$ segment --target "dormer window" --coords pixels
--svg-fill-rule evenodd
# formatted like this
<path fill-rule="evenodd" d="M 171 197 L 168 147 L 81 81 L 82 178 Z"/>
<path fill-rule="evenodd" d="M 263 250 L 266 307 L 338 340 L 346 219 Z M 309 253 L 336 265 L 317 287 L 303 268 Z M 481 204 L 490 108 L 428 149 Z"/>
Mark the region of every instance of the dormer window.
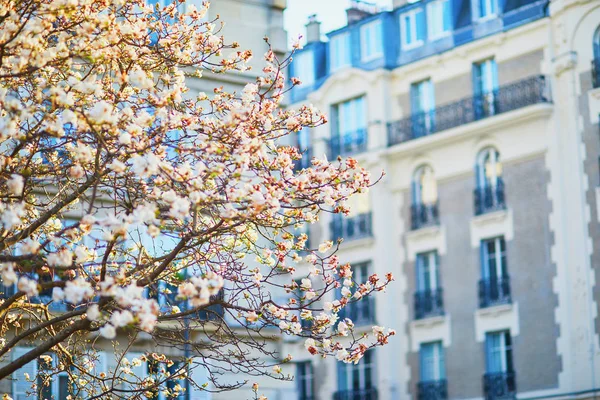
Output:
<path fill-rule="evenodd" d="M 497 0 L 478 0 L 479 2 L 479 18 L 481 19 L 485 19 L 494 17 L 498 12 Z"/>
<path fill-rule="evenodd" d="M 383 54 L 383 45 L 382 24 L 380 20 L 377 20 L 364 25 L 360 28 L 361 46 L 361 61 L 368 61 L 380 58 Z"/>
<path fill-rule="evenodd" d="M 428 19 L 427 23 L 428 27 L 428 36 L 429 40 L 435 40 L 446 36 L 452 31 L 451 14 L 451 5 L 450 0 L 440 0 L 429 3 L 427 6 L 427 15 Z"/>
<path fill-rule="evenodd" d="M 416 8 L 400 16 L 401 36 L 402 49 L 411 49 L 422 45 L 425 39 L 425 33 L 426 29 L 425 22 L 425 15 L 422 8 Z"/>
<path fill-rule="evenodd" d="M 331 70 L 333 71 L 349 65 L 351 64 L 351 54 L 350 35 L 348 32 L 340 34 L 331 37 L 329 45 L 330 52 L 330 56 Z"/>
<path fill-rule="evenodd" d="M 298 53 L 296 53 L 293 58 L 294 74 L 304 85 L 312 85 L 315 80 L 315 69 L 314 56 L 313 52 L 309 50 Z"/>

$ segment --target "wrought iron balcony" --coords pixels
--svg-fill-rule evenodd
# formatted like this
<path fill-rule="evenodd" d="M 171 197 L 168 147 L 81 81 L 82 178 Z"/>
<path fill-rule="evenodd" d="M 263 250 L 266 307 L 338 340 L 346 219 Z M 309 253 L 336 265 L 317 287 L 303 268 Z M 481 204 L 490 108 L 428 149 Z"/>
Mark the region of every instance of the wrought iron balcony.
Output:
<path fill-rule="evenodd" d="M 444 378 L 443 380 L 438 380 L 426 381 L 418 382 L 417 387 L 417 400 L 447 400 L 447 382 Z"/>
<path fill-rule="evenodd" d="M 474 191 L 474 198 L 475 216 L 494 211 L 506 209 L 505 192 L 505 187 L 502 179 L 499 177 L 495 186 L 488 186 L 480 188 L 476 188 Z"/>
<path fill-rule="evenodd" d="M 372 221 L 371 212 L 357 215 L 353 217 L 343 217 L 338 214 L 334 215 L 333 221 L 331 223 L 332 240 L 336 241 L 339 238 L 343 238 L 347 241 L 372 236 Z"/>
<path fill-rule="evenodd" d="M 428 317 L 444 315 L 443 294 L 443 288 L 436 288 L 438 289 L 421 291 L 416 292 L 414 296 L 414 307 L 415 319 L 422 319 Z"/>
<path fill-rule="evenodd" d="M 516 399 L 516 376 L 514 371 L 506 371 L 508 372 L 488 373 L 484 374 L 483 379 L 483 384 L 484 396 L 486 400 Z"/>
<path fill-rule="evenodd" d="M 311 148 L 307 148 L 303 150 L 301 148 L 300 152 L 302 153 L 302 158 L 294 161 L 294 170 L 297 171 L 308 168 L 312 166 L 311 161 L 313 156 Z"/>
<path fill-rule="evenodd" d="M 528 106 L 534 104 L 551 102 L 545 76 L 534 76 L 501 87 L 490 93 L 479 94 L 456 102 L 441 106 L 433 110 L 416 114 L 401 120 L 388 123 L 388 146 L 391 146 L 466 124 L 474 121 Z"/>
<path fill-rule="evenodd" d="M 414 230 L 429 226 L 434 226 L 439 224 L 438 203 L 432 204 L 415 204 L 411 205 L 411 229 Z"/>
<path fill-rule="evenodd" d="M 506 276 L 501 278 L 490 280 L 492 279 L 483 279 L 479 281 L 479 298 L 480 308 L 484 308 L 501 304 L 510 304 L 512 300 L 511 298 L 510 281 L 510 277 Z"/>
<path fill-rule="evenodd" d="M 363 326 L 375 322 L 375 315 L 374 298 L 371 296 L 367 296 L 358 300 L 353 300 L 339 311 L 339 319 L 342 320 L 345 318 L 351 319 L 356 326 Z"/>
<path fill-rule="evenodd" d="M 369 388 L 367 389 L 354 390 L 342 391 L 338 391 L 334 393 L 333 400 L 378 400 L 378 393 L 376 388 Z"/>
<path fill-rule="evenodd" d="M 600 87 L 600 58 L 596 58 L 592 60 L 592 66 L 591 70 L 592 76 L 592 80 L 593 88 L 597 88 Z"/>
<path fill-rule="evenodd" d="M 330 154 L 330 158 L 334 159 L 340 156 L 348 156 L 366 151 L 367 149 L 367 128 L 363 128 L 352 132 L 347 132 L 331 138 L 329 142 Z"/>

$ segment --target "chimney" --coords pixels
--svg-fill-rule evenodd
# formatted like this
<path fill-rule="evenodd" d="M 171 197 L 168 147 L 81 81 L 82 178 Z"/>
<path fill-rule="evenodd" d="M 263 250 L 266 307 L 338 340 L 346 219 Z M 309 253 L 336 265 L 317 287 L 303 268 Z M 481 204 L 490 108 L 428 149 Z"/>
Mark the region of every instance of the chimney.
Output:
<path fill-rule="evenodd" d="M 305 25 L 306 29 L 306 37 L 307 43 L 319 42 L 321 39 L 321 28 L 320 30 L 321 23 L 317 19 L 317 14 L 313 14 L 308 17 L 308 23 Z"/>
<path fill-rule="evenodd" d="M 379 11 L 376 4 L 363 1 L 359 0 L 352 0 L 350 6 L 346 11 L 347 17 L 347 21 L 348 25 L 352 24 L 361 20 L 371 15 L 375 14 Z"/>

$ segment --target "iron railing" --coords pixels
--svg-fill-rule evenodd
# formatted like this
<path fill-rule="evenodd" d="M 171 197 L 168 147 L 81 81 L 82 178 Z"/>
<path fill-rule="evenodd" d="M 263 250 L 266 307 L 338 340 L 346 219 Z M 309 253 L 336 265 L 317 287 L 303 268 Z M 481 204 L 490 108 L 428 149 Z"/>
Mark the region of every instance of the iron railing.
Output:
<path fill-rule="evenodd" d="M 516 399 L 516 375 L 514 371 L 508 371 L 506 372 L 486 373 L 483 377 L 483 384 L 484 396 L 486 400 Z"/>
<path fill-rule="evenodd" d="M 444 314 L 443 293 L 443 288 L 436 288 L 438 289 L 419 291 L 414 294 L 414 307 L 415 319 L 420 319 L 435 316 L 439 316 Z"/>
<path fill-rule="evenodd" d="M 367 140 L 367 128 L 363 128 L 352 132 L 347 132 L 331 138 L 329 142 L 330 159 L 334 159 L 340 156 L 347 156 L 363 152 L 367 150 L 368 143 Z"/>
<path fill-rule="evenodd" d="M 592 80 L 593 88 L 597 88 L 600 87 L 600 58 L 596 58 L 592 60 L 592 66 L 591 70 L 592 76 Z"/>
<path fill-rule="evenodd" d="M 473 122 L 477 120 L 528 106 L 534 104 L 551 102 L 546 76 L 534 76 L 501 87 L 491 92 L 477 95 L 452 103 L 438 107 L 433 110 L 419 113 L 398 121 L 388 123 L 388 146 L 394 145 Z"/>
<path fill-rule="evenodd" d="M 366 389 L 362 389 L 343 391 L 338 391 L 334 393 L 333 398 L 335 400 L 378 400 L 378 393 L 376 388 L 368 388 Z"/>
<path fill-rule="evenodd" d="M 331 223 L 332 240 L 336 241 L 338 238 L 342 238 L 347 241 L 372 236 L 372 221 L 371 212 L 357 215 L 353 217 L 347 217 L 345 218 L 338 214 L 335 215 Z"/>
<path fill-rule="evenodd" d="M 475 214 L 478 215 L 494 211 L 506 209 L 505 192 L 505 187 L 502 179 L 498 177 L 497 183 L 492 186 L 487 186 L 474 189 L 474 200 Z"/>
<path fill-rule="evenodd" d="M 363 326 L 375 322 L 375 315 L 374 298 L 371 296 L 367 296 L 357 300 L 352 299 L 345 307 L 341 309 L 338 315 L 340 320 L 348 318 L 357 326 Z"/>
<path fill-rule="evenodd" d="M 447 381 L 444 379 L 440 380 L 435 380 L 418 382 L 417 387 L 417 400 L 447 400 Z"/>
<path fill-rule="evenodd" d="M 483 279 L 479 281 L 479 300 L 480 308 L 484 308 L 501 304 L 507 304 L 511 303 L 510 277 L 506 276 L 496 279 Z"/>
<path fill-rule="evenodd" d="M 303 150 L 300 150 L 301 155 L 302 153 L 302 158 L 294 161 L 294 169 L 295 171 L 299 171 L 303 169 L 309 168 L 312 166 L 311 162 L 313 154 L 312 155 L 312 150 L 311 148 L 307 148 Z"/>
<path fill-rule="evenodd" d="M 438 203 L 430 204 L 420 204 L 415 204 L 411 205 L 411 226 L 412 230 L 414 230 L 429 226 L 434 226 L 439 224 Z"/>

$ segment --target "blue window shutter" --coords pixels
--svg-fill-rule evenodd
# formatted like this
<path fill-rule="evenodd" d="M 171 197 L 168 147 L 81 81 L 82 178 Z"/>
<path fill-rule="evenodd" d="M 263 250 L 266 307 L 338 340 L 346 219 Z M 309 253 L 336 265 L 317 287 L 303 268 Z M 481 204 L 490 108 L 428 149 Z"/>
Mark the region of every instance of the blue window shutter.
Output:
<path fill-rule="evenodd" d="M 498 80 L 497 65 L 494 59 L 492 59 L 491 61 L 490 59 L 491 69 L 492 79 L 493 89 L 494 91 L 498 89 Z"/>
<path fill-rule="evenodd" d="M 445 360 L 444 347 L 442 342 L 438 342 L 439 350 L 439 365 L 440 379 L 442 379 L 442 380 L 446 378 L 445 371 Z"/>
<path fill-rule="evenodd" d="M 411 31 L 411 19 L 409 15 L 405 15 L 404 17 L 403 15 L 404 25 L 404 33 L 403 31 L 404 37 L 405 35 L 404 43 L 409 44 L 413 42 Z"/>
<path fill-rule="evenodd" d="M 473 90 L 475 95 L 480 95 L 482 92 L 482 64 L 473 64 L 472 72 Z"/>
<path fill-rule="evenodd" d="M 443 29 L 444 31 L 448 31 L 452 30 L 452 14 L 451 1 L 453 0 L 448 0 L 443 3 Z"/>
<path fill-rule="evenodd" d="M 420 97 L 421 91 L 421 87 L 422 83 L 418 83 L 416 84 L 412 84 L 410 89 L 411 109 L 411 114 L 415 114 L 421 111 L 421 101 Z"/>
<path fill-rule="evenodd" d="M 383 51 L 383 24 L 379 23 L 374 26 L 375 31 L 375 45 L 376 45 L 375 49 L 375 53 L 382 53 Z"/>
<path fill-rule="evenodd" d="M 481 276 L 485 279 L 489 277 L 489 270 L 487 264 L 487 260 L 488 256 L 487 251 L 487 245 L 486 241 L 481 241 L 480 244 L 480 254 L 481 272 Z"/>
<path fill-rule="evenodd" d="M 415 17 L 416 26 L 417 30 L 417 40 L 425 40 L 426 32 L 425 18 L 425 14 L 423 10 L 419 10 L 421 11 L 416 12 Z"/>

